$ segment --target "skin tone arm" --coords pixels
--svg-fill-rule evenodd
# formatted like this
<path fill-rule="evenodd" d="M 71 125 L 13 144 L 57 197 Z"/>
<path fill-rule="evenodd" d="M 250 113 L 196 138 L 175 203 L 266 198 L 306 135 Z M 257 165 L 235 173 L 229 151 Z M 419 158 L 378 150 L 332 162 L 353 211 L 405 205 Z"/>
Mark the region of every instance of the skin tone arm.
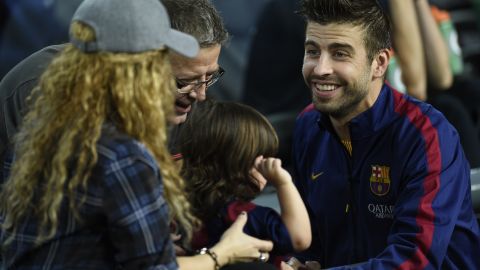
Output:
<path fill-rule="evenodd" d="M 260 251 L 265 252 L 271 251 L 273 247 L 273 242 L 261 240 L 247 235 L 242 231 L 247 221 L 247 214 L 242 212 L 237 219 L 223 235 L 218 243 L 210 249 L 212 251 L 216 253 L 219 265 L 222 266 L 237 262 L 249 262 L 257 260 L 260 255 Z M 177 257 L 177 261 L 181 270 L 210 270 L 215 269 L 215 264 L 212 258 L 208 255 L 197 255 L 193 256 L 181 256 Z"/>
<path fill-rule="evenodd" d="M 392 30 L 394 47 L 396 56 L 399 61 L 402 72 L 402 79 L 407 89 L 408 94 L 422 100 L 426 100 L 427 96 L 426 89 L 427 84 L 426 69 L 423 46 L 413 1 L 401 0 L 390 0 L 390 10 L 392 22 Z"/>
<path fill-rule="evenodd" d="M 427 0 L 414 0 L 419 25 L 421 33 L 425 56 L 427 70 L 428 80 L 433 87 L 437 90 L 446 90 L 450 88 L 453 82 L 453 75 L 449 63 L 449 53 L 447 45 L 442 36 L 438 26 L 431 12 L 430 6 Z"/>
<path fill-rule="evenodd" d="M 252 170 L 252 176 L 257 179 L 260 183 L 267 181 L 273 184 L 276 188 L 280 204 L 282 220 L 286 226 L 291 238 L 293 247 L 297 251 L 301 251 L 307 249 L 311 243 L 311 231 L 309 217 L 305 206 L 298 191 L 293 183 L 292 178 L 288 172 L 281 166 L 281 160 L 276 158 L 264 158 L 260 156 L 256 159 L 255 164 L 256 170 Z"/>

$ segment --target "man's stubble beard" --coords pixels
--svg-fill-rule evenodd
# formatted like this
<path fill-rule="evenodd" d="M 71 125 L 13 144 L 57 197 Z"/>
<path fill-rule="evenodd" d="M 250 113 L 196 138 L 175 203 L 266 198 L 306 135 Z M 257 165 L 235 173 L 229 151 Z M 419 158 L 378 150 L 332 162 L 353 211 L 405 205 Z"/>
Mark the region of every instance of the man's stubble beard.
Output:
<path fill-rule="evenodd" d="M 333 102 L 336 104 L 327 104 L 332 102 L 332 101 L 324 103 L 317 99 L 314 94 L 312 98 L 314 106 L 317 110 L 321 112 L 329 115 L 334 118 L 340 119 L 346 116 L 355 110 L 361 102 L 368 95 L 370 86 L 370 75 L 368 72 L 364 72 L 360 80 L 357 80 L 350 88 L 347 84 L 342 84 L 344 88 L 342 95 Z"/>

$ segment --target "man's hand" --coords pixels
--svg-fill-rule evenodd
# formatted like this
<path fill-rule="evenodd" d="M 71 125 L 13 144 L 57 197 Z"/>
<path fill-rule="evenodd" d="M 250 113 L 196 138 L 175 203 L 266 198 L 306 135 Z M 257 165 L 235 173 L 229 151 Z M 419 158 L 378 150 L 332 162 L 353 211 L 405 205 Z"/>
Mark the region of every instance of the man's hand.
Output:
<path fill-rule="evenodd" d="M 316 261 L 308 261 L 304 264 L 303 265 L 300 261 L 293 257 L 292 257 L 287 261 L 289 262 L 281 262 L 280 267 L 281 270 L 320 270 L 321 268 L 320 264 Z"/>

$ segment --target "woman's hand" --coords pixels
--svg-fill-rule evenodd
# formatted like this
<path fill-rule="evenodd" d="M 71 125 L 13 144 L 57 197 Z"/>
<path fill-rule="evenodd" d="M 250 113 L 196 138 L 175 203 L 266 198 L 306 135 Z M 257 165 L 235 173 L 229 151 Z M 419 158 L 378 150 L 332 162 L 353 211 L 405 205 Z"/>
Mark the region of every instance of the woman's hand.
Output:
<path fill-rule="evenodd" d="M 261 240 L 248 235 L 243 232 L 243 228 L 247 221 L 247 212 L 242 212 L 234 223 L 230 227 L 227 231 L 225 231 L 220 240 L 215 246 L 210 249 L 217 254 L 219 263 L 221 266 L 232 263 L 239 262 L 247 262 L 259 260 L 262 254 L 266 262 L 269 256 L 268 252 L 272 250 L 273 244 L 271 241 Z"/>

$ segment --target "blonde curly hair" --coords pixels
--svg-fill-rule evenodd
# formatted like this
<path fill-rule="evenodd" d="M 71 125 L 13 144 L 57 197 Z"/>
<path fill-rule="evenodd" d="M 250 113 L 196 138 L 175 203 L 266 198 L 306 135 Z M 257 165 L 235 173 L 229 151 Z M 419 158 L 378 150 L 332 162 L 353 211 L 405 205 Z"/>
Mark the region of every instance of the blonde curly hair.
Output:
<path fill-rule="evenodd" d="M 190 213 L 190 206 L 184 193 L 184 183 L 167 149 L 167 118 L 173 114 L 174 94 L 174 83 L 166 49 L 135 54 L 102 52 L 90 54 L 85 54 L 69 44 L 58 57 L 54 59 L 42 76 L 38 87 L 34 89 L 31 96 L 37 97 L 17 136 L 15 153 L 17 161 L 13 165 L 9 179 L 2 188 L 0 196 L 0 210 L 4 218 L 3 229 L 10 232 L 10 237 L 2 244 L 8 244 L 14 237 L 17 224 L 32 211 L 40 223 L 37 240 L 39 244 L 53 237 L 58 227 L 58 214 L 62 200 L 68 199 L 70 209 L 78 216 L 78 205 L 74 195 L 77 189 L 87 187 L 91 172 L 97 161 L 98 156 L 96 144 L 101 135 L 102 126 L 107 121 L 113 123 L 118 129 L 144 144 L 154 156 L 161 170 L 165 191 L 165 196 L 171 210 L 171 214 L 184 228 L 189 240 L 197 219 Z M 75 21 L 71 26 L 72 33 L 77 39 L 88 41 L 96 39 L 92 28 Z"/>

